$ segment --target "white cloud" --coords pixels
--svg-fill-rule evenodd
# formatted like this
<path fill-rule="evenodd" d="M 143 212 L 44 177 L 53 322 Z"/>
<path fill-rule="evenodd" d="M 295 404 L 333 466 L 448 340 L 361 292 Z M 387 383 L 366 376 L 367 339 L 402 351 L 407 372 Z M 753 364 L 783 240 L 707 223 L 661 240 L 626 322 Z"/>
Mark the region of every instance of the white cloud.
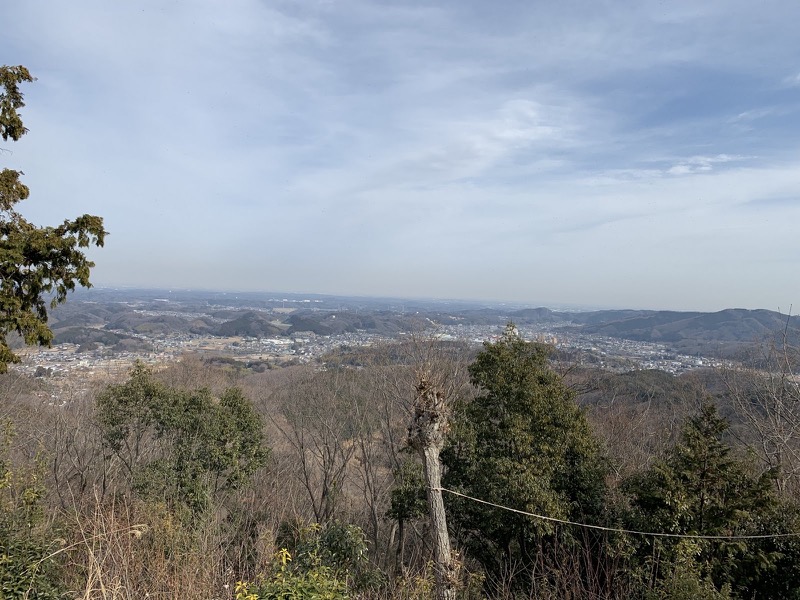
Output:
<path fill-rule="evenodd" d="M 789 87 L 796 87 L 800 86 L 800 73 L 796 73 L 796 74 L 785 77 L 782 82 L 784 86 Z"/>
<path fill-rule="evenodd" d="M 143 284 L 154 273 L 187 280 L 213 271 L 252 287 L 339 285 L 338 291 L 432 295 L 508 296 L 520 299 L 546 285 L 552 299 L 625 304 L 642 276 L 667 305 L 701 292 L 681 282 L 714 278 L 720 289 L 731 290 L 741 281 L 741 305 L 757 303 L 755 287 L 712 266 L 727 253 L 757 282 L 772 274 L 769 258 L 790 252 L 791 202 L 753 203 L 758 198 L 794 198 L 800 189 L 795 161 L 800 125 L 788 86 L 800 86 L 797 70 L 799 3 L 777 0 L 770 12 L 746 0 L 711 0 L 701 3 L 516 3 L 512 9 L 474 0 L 423 7 L 414 2 L 274 2 L 234 0 L 222 8 L 211 0 L 112 4 L 95 0 L 67 7 L 45 0 L 29 0 L 7 6 L 7 19 L 17 24 L 0 41 L 4 56 L 32 67 L 41 80 L 28 88 L 30 134 L 5 161 L 26 171 L 33 193 L 29 214 L 46 222 L 86 209 L 105 215 L 111 233 L 106 250 L 94 257 L 104 278 L 120 273 Z M 785 296 L 798 292 L 798 283 L 776 283 Z M 410 274 L 426 271 L 427 290 Z M 761 276 L 745 250 L 760 258 Z M 429 264 L 450 275 L 438 278 Z"/>
<path fill-rule="evenodd" d="M 436 173 L 436 177 L 445 180 L 480 177 L 493 167 L 516 154 L 536 149 L 544 155 L 571 143 L 576 129 L 563 107 L 545 106 L 533 100 L 514 100 L 506 102 L 488 118 L 469 121 L 455 121 L 442 123 L 437 134 L 431 137 L 432 147 L 428 149 L 416 148 L 414 154 L 417 158 L 410 158 L 404 166 Z"/>
<path fill-rule="evenodd" d="M 729 119 L 729 123 L 740 123 L 753 121 L 782 113 L 786 112 L 775 107 L 766 107 L 762 108 L 744 111 Z"/>
<path fill-rule="evenodd" d="M 671 175 L 683 175 L 695 173 L 699 173 L 711 171 L 715 165 L 743 161 L 754 157 L 723 154 L 719 154 L 714 156 L 694 156 L 684 160 L 673 166 L 668 169 L 667 173 Z"/>

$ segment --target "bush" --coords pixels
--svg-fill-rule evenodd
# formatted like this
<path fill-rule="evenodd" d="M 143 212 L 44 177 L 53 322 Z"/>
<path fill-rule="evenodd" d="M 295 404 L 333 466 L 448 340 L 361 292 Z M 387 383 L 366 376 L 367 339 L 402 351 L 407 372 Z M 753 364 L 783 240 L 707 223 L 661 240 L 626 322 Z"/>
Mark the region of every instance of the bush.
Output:
<path fill-rule="evenodd" d="M 334 600 L 350 598 L 350 594 L 380 588 L 384 583 L 382 574 L 370 564 L 367 558 L 367 546 L 363 532 L 358 526 L 333 521 L 323 526 L 318 524 L 302 525 L 295 523 L 283 523 L 278 534 L 277 542 L 281 548 L 275 555 L 268 571 L 253 583 L 241 583 L 237 585 L 237 600 L 287 600 L 291 599 Z"/>
<path fill-rule="evenodd" d="M 313 562 L 311 568 L 301 569 L 293 568 L 291 554 L 285 548 L 276 553 L 273 564 L 275 569 L 271 576 L 258 583 L 251 585 L 241 582 L 237 584 L 236 593 L 236 600 L 343 600 L 349 598 L 346 582 L 338 578 L 334 570 L 322 564 L 319 559 L 313 560 L 313 557 L 304 557 L 306 563 Z"/>

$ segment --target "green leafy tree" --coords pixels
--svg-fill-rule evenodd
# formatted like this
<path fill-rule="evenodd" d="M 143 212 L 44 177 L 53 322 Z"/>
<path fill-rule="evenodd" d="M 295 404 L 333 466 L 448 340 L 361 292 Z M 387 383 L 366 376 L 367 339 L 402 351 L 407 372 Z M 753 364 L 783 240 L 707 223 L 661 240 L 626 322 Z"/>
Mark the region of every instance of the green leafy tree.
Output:
<path fill-rule="evenodd" d="M 503 337 L 497 342 L 487 343 L 469 368 L 472 383 L 479 389 L 478 397 L 456 406 L 450 443 L 442 455 L 447 470 L 443 486 L 488 502 L 529 512 L 567 519 L 593 519 L 602 511 L 606 464 L 583 412 L 574 402 L 574 393 L 548 365 L 549 347 L 521 339 L 510 323 Z M 448 517 L 454 524 L 461 540 L 490 574 L 501 574 L 511 565 L 530 565 L 555 531 L 547 522 L 471 501 L 450 498 Z"/>
<path fill-rule="evenodd" d="M 17 204 L 29 197 L 29 188 L 20 181 L 21 172 L 7 168 L 0 171 L 0 372 L 5 372 L 9 363 L 19 362 L 19 358 L 10 348 L 6 337 L 13 333 L 19 334 L 27 344 L 50 345 L 53 335 L 47 324 L 48 310 L 65 301 L 68 293 L 78 284 L 90 288 L 90 270 L 95 264 L 86 258 L 83 249 L 93 245 L 102 246 L 106 234 L 101 217 L 84 215 L 54 227 L 38 227 L 29 222 L 16 210 Z M 0 66 L 0 134 L 4 141 L 16 141 L 27 132 L 18 111 L 25 105 L 18 85 L 35 80 L 24 66 Z"/>
<path fill-rule="evenodd" d="M 126 383 L 107 387 L 97 398 L 97 415 L 106 448 L 122 465 L 134 489 L 149 499 L 162 498 L 179 507 L 188 507 L 195 515 L 207 507 L 212 496 L 217 492 L 237 488 L 247 483 L 254 472 L 265 464 L 267 453 L 263 438 L 263 422 L 239 388 L 229 388 L 219 397 L 214 397 L 208 389 L 188 390 L 171 388 L 155 380 L 147 367 L 138 362 Z"/>
<path fill-rule="evenodd" d="M 627 480 L 622 487 L 631 495 L 634 512 L 630 527 L 670 533 L 715 536 L 736 536 L 787 532 L 793 528 L 797 513 L 796 509 L 780 502 L 776 493 L 772 471 L 756 476 L 745 462 L 735 457 L 723 436 L 729 425 L 718 414 L 714 404 L 706 403 L 697 414 L 689 418 L 683 426 L 679 442 L 648 470 Z M 797 568 L 776 569 L 788 552 L 796 555 L 794 540 L 729 540 L 642 538 L 640 555 L 650 562 L 654 556 L 660 557 L 658 563 L 652 563 L 660 589 L 675 589 L 674 581 L 694 581 L 706 587 L 712 582 L 720 592 L 740 597 L 795 597 L 782 592 L 797 585 Z"/>

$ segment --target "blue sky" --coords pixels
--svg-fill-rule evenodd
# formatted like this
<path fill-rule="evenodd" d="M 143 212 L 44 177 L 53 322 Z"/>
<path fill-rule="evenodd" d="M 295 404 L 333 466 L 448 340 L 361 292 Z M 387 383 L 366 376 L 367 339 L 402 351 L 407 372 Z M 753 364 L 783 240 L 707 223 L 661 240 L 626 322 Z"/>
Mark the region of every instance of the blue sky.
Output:
<path fill-rule="evenodd" d="M 54 224 L 86 212 L 104 216 L 110 234 L 104 249 L 93 252 L 95 285 L 310 292 L 383 296 L 495 299 L 529 303 L 714 310 L 730 307 L 781 309 L 800 306 L 800 54 L 800 3 L 790 0 L 484 2 L 475 0 L 433 2 L 304 0 L 83 1 L 27 0 L 3 4 L 2 64 L 26 64 L 39 81 L 25 87 L 28 136 L 2 153 L 2 166 L 23 170 L 32 192 L 22 211 L 38 224 Z"/>

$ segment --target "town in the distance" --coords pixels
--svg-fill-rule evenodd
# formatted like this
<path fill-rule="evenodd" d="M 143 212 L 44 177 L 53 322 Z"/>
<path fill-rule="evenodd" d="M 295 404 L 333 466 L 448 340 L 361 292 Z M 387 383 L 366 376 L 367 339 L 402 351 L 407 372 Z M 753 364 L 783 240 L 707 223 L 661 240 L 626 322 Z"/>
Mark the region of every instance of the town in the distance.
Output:
<path fill-rule="evenodd" d="M 207 359 L 216 358 L 235 367 L 258 371 L 317 360 L 336 350 L 364 347 L 413 335 L 464 341 L 476 345 L 500 335 L 507 323 L 514 322 L 523 338 L 550 343 L 568 359 L 612 371 L 655 369 L 677 374 L 690 370 L 738 361 L 755 345 L 780 335 L 796 335 L 800 318 L 766 310 L 729 309 L 712 313 L 644 310 L 567 310 L 509 304 L 459 301 L 388 299 L 318 295 L 94 288 L 77 292 L 49 316 L 54 336 L 52 348 L 18 348 L 23 361 L 13 368 L 29 374 L 59 380 L 103 378 L 125 375 L 136 360 L 153 365 L 178 359 L 187 354 L 198 354 Z"/>

